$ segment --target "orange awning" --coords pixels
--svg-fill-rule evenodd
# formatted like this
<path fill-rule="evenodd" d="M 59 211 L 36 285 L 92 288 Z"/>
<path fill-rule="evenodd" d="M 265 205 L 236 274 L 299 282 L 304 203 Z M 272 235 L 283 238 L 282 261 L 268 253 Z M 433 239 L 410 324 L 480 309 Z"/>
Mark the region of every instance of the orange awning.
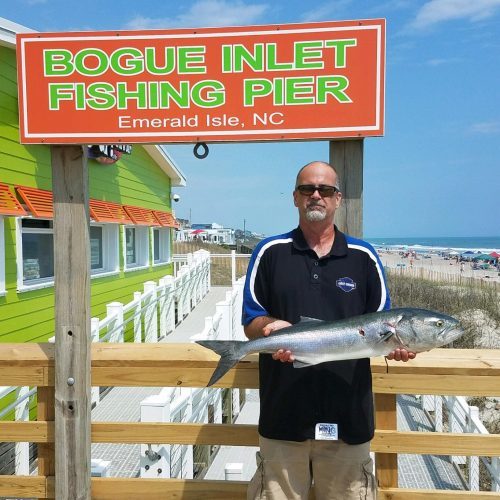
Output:
<path fill-rule="evenodd" d="M 23 208 L 16 198 L 10 190 L 8 185 L 0 183 L 0 215 L 27 215 L 26 211 Z"/>
<path fill-rule="evenodd" d="M 170 212 L 154 211 L 152 212 L 160 224 L 162 226 L 167 227 L 171 227 L 175 228 L 180 226 L 174 217 Z"/>
<path fill-rule="evenodd" d="M 53 218 L 53 196 L 51 191 L 49 191 L 23 186 L 16 186 L 16 190 L 35 217 L 46 218 Z"/>
<path fill-rule="evenodd" d="M 132 220 L 134 224 L 138 225 L 155 226 L 159 226 L 160 224 L 154 215 L 152 210 L 139 207 L 125 205 L 124 208 L 125 210 Z"/>
<path fill-rule="evenodd" d="M 89 209 L 92 219 L 98 222 L 116 223 L 127 224 L 132 224 L 133 222 L 125 210 L 123 206 L 117 203 L 102 201 L 93 199 L 89 199 Z"/>

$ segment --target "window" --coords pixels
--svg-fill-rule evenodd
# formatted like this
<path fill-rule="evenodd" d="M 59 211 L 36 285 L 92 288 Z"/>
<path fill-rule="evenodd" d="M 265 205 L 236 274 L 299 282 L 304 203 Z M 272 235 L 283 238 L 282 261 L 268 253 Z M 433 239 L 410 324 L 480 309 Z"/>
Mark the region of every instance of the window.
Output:
<path fill-rule="evenodd" d="M 170 258 L 170 228 L 153 228 L 153 258 L 154 264 L 160 264 L 169 262 Z"/>
<path fill-rule="evenodd" d="M 30 219 L 21 219 L 21 245 L 22 259 L 19 260 L 22 264 L 20 276 L 22 277 L 22 285 L 31 285 L 43 283 L 52 282 L 54 274 L 53 226 L 52 220 Z"/>
<path fill-rule="evenodd" d="M 148 266 L 149 264 L 149 240 L 148 236 L 149 232 L 149 227 L 135 226 L 125 226 L 125 243 L 124 247 L 125 251 L 125 269 L 131 269 Z"/>
<path fill-rule="evenodd" d="M 0 214 L 0 296 L 5 293 L 5 251 L 4 230 L 4 221 L 2 216 Z"/>
<path fill-rule="evenodd" d="M 104 273 L 109 273 L 118 271 L 118 224 L 92 224 L 90 227 L 90 262 L 92 275 L 98 275 Z"/>
<path fill-rule="evenodd" d="M 52 220 L 24 218 L 20 220 L 20 240 L 17 245 L 18 251 L 18 288 L 23 289 L 51 285 L 54 279 L 54 267 L 53 224 Z M 92 275 L 118 271 L 118 226 L 114 224 L 90 225 L 90 263 Z"/>

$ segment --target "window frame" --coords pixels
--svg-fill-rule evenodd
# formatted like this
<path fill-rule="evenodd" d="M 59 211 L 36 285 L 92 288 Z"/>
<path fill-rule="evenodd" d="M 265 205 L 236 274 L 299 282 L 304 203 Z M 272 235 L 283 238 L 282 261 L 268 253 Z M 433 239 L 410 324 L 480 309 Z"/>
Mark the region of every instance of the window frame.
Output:
<path fill-rule="evenodd" d="M 54 286 L 54 276 L 25 281 L 24 274 L 23 245 L 23 234 L 51 234 L 53 239 L 54 233 L 53 227 L 49 228 L 23 228 L 22 221 L 26 219 L 45 221 L 50 221 L 52 225 L 54 219 L 29 217 L 18 217 L 16 220 L 16 250 L 17 272 L 17 288 L 18 292 L 30 291 Z M 91 270 L 91 279 L 107 276 L 119 273 L 119 235 L 118 224 L 97 223 L 91 222 L 90 227 L 98 226 L 103 228 L 102 237 L 102 253 L 103 267 L 98 269 Z"/>
<path fill-rule="evenodd" d="M 171 262 L 171 229 L 167 227 L 152 227 L 152 236 L 151 240 L 152 244 L 151 257 L 153 265 L 156 266 L 163 265 L 167 264 Z M 155 233 L 157 232 L 159 240 L 159 259 L 155 261 Z"/>
<path fill-rule="evenodd" d="M 124 272 L 139 270 L 148 268 L 150 264 L 150 235 L 149 226 L 136 225 L 132 225 L 123 225 L 123 266 Z M 135 242 L 136 264 L 127 264 L 127 229 L 135 229 Z"/>

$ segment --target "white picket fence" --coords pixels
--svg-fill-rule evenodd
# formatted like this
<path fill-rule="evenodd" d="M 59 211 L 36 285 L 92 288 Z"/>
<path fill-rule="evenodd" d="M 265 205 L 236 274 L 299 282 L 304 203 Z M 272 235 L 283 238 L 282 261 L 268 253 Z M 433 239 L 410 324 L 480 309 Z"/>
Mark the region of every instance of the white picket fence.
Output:
<path fill-rule="evenodd" d="M 149 397 L 141 402 L 141 422 L 188 422 L 221 423 L 223 414 L 222 390 L 209 388 L 164 388 L 159 395 Z M 195 465 L 193 445 L 146 444 L 141 446 L 140 465 L 140 477 L 187 478 L 193 478 Z M 234 285 L 231 291 L 227 291 L 224 300 L 217 303 L 215 315 L 205 318 L 205 324 L 202 332 L 191 337 L 191 341 L 202 339 L 235 340 L 244 340 L 245 338 L 241 324 L 241 313 L 244 278 L 240 278 Z M 231 389 L 231 417 L 237 416 L 240 411 L 240 389 Z"/>
<path fill-rule="evenodd" d="M 200 250 L 191 254 L 187 254 L 176 260 L 175 276 L 166 276 L 157 283 L 150 281 L 145 283 L 143 292 L 134 292 L 132 301 L 126 304 L 114 302 L 107 305 L 107 314 L 103 319 L 91 318 L 91 334 L 93 342 L 123 342 L 127 332 L 133 332 L 133 342 L 157 342 L 172 332 L 175 328 L 203 298 L 210 290 L 210 253 L 204 250 Z M 0 387 L 0 406 L 4 398 L 16 392 L 14 401 L 0 410 L 0 420 L 14 412 L 14 420 L 29 420 L 29 410 L 32 399 L 36 394 L 36 387 Z M 15 473 L 19 475 L 29 474 L 29 443 L 15 443 Z M 92 404 L 99 404 L 99 387 L 92 387 Z M 49 341 L 54 342 L 53 336 Z"/>
<path fill-rule="evenodd" d="M 475 406 L 469 406 L 465 398 L 460 396 L 441 396 L 423 395 L 420 400 L 423 409 L 429 417 L 436 432 L 469 433 L 490 434 L 479 417 L 479 409 Z M 452 456 L 451 461 L 458 466 L 465 466 L 467 470 L 468 491 L 480 491 L 480 459 L 487 473 L 491 479 L 491 491 L 500 492 L 500 457 Z M 447 420 L 447 426 L 444 422 L 444 412 L 446 412 Z"/>

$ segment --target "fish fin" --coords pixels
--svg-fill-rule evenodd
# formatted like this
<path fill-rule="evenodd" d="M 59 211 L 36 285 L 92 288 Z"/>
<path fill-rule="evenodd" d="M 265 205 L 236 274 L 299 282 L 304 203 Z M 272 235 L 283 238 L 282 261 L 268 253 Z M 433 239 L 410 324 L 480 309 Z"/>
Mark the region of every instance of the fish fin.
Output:
<path fill-rule="evenodd" d="M 379 333 L 379 342 L 386 342 L 395 335 L 396 331 L 394 327 L 390 324 L 386 324 L 387 328 L 387 330 Z"/>
<path fill-rule="evenodd" d="M 306 323 L 322 323 L 325 321 L 315 318 L 301 316 L 300 319 L 299 323 L 301 324 Z"/>
<path fill-rule="evenodd" d="M 200 340 L 195 342 L 204 347 L 212 350 L 221 356 L 218 364 L 212 375 L 212 377 L 206 386 L 211 386 L 227 373 L 231 368 L 237 364 L 239 360 L 247 353 L 241 348 L 242 344 L 246 344 L 246 341 L 228 341 L 206 340 Z"/>
<path fill-rule="evenodd" d="M 302 368 L 311 366 L 311 364 L 303 361 L 300 361 L 296 359 L 293 362 L 293 367 L 296 368 Z"/>

